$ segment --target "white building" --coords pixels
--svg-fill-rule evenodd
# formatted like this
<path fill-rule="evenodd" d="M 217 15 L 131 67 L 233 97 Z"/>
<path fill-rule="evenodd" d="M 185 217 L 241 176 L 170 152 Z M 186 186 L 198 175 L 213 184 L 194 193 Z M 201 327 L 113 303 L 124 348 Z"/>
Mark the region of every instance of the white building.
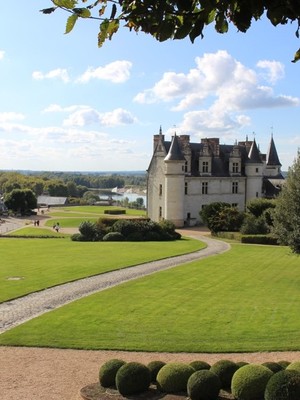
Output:
<path fill-rule="evenodd" d="M 173 136 L 171 141 L 166 141 L 161 129 L 159 134 L 154 136 L 154 144 L 153 155 L 148 169 L 147 196 L 148 217 L 155 221 L 166 219 L 174 222 L 177 227 L 197 225 L 200 221 L 199 211 L 206 205 L 218 201 L 226 202 L 243 211 L 248 201 L 255 198 L 277 196 L 284 179 L 281 173 L 281 165 L 272 136 L 267 154 L 262 154 L 259 150 L 255 141 L 246 140 L 232 145 L 221 145 L 218 138 L 212 138 L 202 139 L 200 143 L 191 143 L 189 135 Z"/>

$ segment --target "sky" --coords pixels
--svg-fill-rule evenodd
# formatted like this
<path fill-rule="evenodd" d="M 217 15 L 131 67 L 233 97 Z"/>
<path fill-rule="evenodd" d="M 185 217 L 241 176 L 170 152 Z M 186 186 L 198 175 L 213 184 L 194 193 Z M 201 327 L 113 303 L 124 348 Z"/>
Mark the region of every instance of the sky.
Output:
<path fill-rule="evenodd" d="M 296 25 L 290 24 L 274 28 L 266 19 L 254 23 L 246 34 L 239 32 L 231 25 L 227 34 L 217 34 L 212 25 L 204 33 L 204 39 L 197 38 L 193 45 L 188 39 L 158 42 L 148 34 L 130 32 L 124 27 L 99 49 L 97 45 L 98 21 L 78 21 L 73 31 L 68 36 L 64 34 L 67 15 L 60 10 L 50 15 L 40 14 L 39 9 L 51 7 L 50 0 L 28 0 L 13 4 L 5 1 L 1 6 L 0 32 L 0 170 L 71 171 L 139 171 L 148 169 L 153 149 L 153 135 L 158 134 L 161 127 L 167 141 L 175 134 L 190 135 L 191 142 L 200 142 L 201 138 L 214 137 L 220 138 L 220 143 L 233 144 L 238 141 L 255 139 L 261 151 L 266 154 L 272 133 L 284 172 L 292 165 L 300 145 L 300 63 L 291 62 L 300 45 L 300 40 L 295 37 Z"/>

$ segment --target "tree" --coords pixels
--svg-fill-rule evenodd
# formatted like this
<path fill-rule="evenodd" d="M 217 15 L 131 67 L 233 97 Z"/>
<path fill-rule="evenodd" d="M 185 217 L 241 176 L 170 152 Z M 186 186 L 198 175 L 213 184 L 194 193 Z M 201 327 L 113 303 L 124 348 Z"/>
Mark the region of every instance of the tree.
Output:
<path fill-rule="evenodd" d="M 210 204 L 203 207 L 199 214 L 204 222 L 212 233 L 216 233 L 222 231 L 238 231 L 240 228 L 244 218 L 244 214 L 238 211 L 237 207 L 232 207 L 229 203 L 221 202 L 215 202 Z"/>
<path fill-rule="evenodd" d="M 289 169 L 287 178 L 281 192 L 277 198 L 276 205 L 273 216 L 273 231 L 277 236 L 281 244 L 287 245 L 291 248 L 293 252 L 300 254 L 300 151 L 298 151 L 298 155 L 292 166 Z"/>
<path fill-rule="evenodd" d="M 30 210 L 37 207 L 37 200 L 32 190 L 28 189 L 15 189 L 10 192 L 6 194 L 4 198 L 4 202 L 7 208 L 14 211 L 15 212 L 19 212 L 23 214 L 28 210 Z"/>
<path fill-rule="evenodd" d="M 79 18 L 100 20 L 100 30 L 98 34 L 98 46 L 101 47 L 106 40 L 111 38 L 119 29 L 121 21 L 131 31 L 149 33 L 159 41 L 164 41 L 168 39 L 182 39 L 188 36 L 192 43 L 199 36 L 203 38 L 204 28 L 213 22 L 217 33 L 226 33 L 229 28 L 229 24 L 233 24 L 240 32 L 247 32 L 253 21 L 258 21 L 264 14 L 273 26 L 296 22 L 297 24 L 296 35 L 299 39 L 300 21 L 300 1 L 294 0 L 172 0 L 92 0 L 87 4 L 88 0 L 50 0 L 53 6 L 40 11 L 49 15 L 58 9 L 66 11 L 70 14 L 67 20 L 65 33 L 71 32 Z M 293 62 L 300 60 L 300 48 L 295 54 Z"/>

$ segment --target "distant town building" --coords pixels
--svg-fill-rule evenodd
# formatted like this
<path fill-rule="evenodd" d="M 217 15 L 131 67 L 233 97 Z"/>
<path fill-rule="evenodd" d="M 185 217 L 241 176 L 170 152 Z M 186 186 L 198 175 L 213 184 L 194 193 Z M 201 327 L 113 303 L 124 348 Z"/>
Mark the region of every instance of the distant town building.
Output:
<path fill-rule="evenodd" d="M 189 135 L 174 135 L 171 141 L 166 141 L 161 129 L 159 134 L 154 136 L 153 155 L 148 169 L 147 194 L 147 204 L 148 216 L 155 221 L 166 219 L 174 222 L 177 227 L 197 225 L 200 221 L 199 211 L 206 205 L 218 201 L 226 202 L 242 211 L 244 210 L 248 201 L 257 198 L 274 198 L 279 192 L 284 180 L 281 170 L 281 165 L 272 135 L 267 154 L 261 154 L 255 140 L 247 140 L 232 145 L 220 144 L 218 138 L 207 138 L 198 143 L 191 143 Z"/>
<path fill-rule="evenodd" d="M 68 197 L 57 197 L 45 195 L 40 195 L 39 197 L 38 195 L 37 201 L 38 207 L 60 206 L 63 206 L 67 204 L 68 203 L 67 198 Z"/>

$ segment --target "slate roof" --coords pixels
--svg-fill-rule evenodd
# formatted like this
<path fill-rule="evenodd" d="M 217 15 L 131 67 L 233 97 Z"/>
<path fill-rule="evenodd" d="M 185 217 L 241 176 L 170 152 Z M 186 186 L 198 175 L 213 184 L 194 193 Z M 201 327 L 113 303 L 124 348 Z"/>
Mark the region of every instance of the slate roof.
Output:
<path fill-rule="evenodd" d="M 43 195 L 39 196 L 38 195 L 37 201 L 38 205 L 45 205 L 49 206 L 61 205 L 65 205 L 67 201 L 67 197 L 58 197 Z"/>
<path fill-rule="evenodd" d="M 181 161 L 185 160 L 184 154 L 182 153 L 177 135 L 175 134 L 172 140 L 167 156 L 165 157 L 165 161 Z"/>
<path fill-rule="evenodd" d="M 281 166 L 275 145 L 273 138 L 273 136 L 272 136 L 268 151 L 267 156 L 267 165 L 272 166 Z"/>

